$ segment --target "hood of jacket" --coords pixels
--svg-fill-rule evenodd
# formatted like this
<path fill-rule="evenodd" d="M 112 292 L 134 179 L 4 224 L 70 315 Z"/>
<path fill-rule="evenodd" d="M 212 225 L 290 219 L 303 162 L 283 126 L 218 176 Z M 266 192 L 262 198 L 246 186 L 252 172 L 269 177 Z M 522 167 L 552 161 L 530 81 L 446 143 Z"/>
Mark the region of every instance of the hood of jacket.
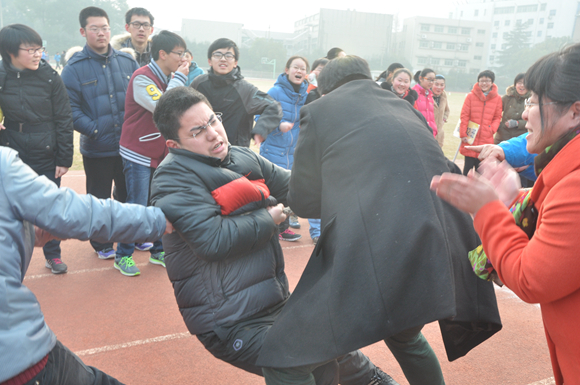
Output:
<path fill-rule="evenodd" d="M 82 46 L 74 46 L 70 48 L 66 51 L 65 58 L 68 64 L 69 61 L 75 53 L 80 52 L 84 49 L 83 48 Z"/>
<path fill-rule="evenodd" d="M 481 89 L 478 83 L 477 83 L 473 86 L 472 90 L 473 94 L 481 101 L 484 102 L 494 98 L 498 96 L 498 89 L 496 84 L 492 84 L 492 86 L 489 92 L 486 96 Z"/>
<path fill-rule="evenodd" d="M 240 80 L 244 78 L 241 73 L 241 68 L 238 66 L 229 73 L 225 75 L 219 75 L 213 72 L 213 68 L 210 67 L 208 71 L 208 76 L 211 82 L 216 86 L 224 86 L 229 85 L 233 83 L 238 80 Z"/>
<path fill-rule="evenodd" d="M 506 88 L 506 95 L 520 99 L 526 99 L 530 97 L 531 95 L 531 91 L 529 90 L 527 90 L 526 94 L 522 95 L 519 94 L 514 86 L 515 85 L 510 85 L 510 86 Z"/>

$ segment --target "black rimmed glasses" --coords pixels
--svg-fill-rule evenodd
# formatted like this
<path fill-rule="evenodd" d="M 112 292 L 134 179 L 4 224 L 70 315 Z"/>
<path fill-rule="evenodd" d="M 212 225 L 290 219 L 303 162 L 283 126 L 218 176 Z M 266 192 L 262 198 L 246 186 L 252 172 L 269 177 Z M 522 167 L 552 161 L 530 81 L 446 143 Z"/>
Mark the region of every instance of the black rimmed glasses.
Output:
<path fill-rule="evenodd" d="M 45 47 L 41 47 L 39 48 L 19 48 L 19 50 L 27 51 L 30 55 L 33 55 L 38 53 L 41 54 L 44 52 L 45 52 Z"/>
<path fill-rule="evenodd" d="M 235 59 L 235 55 L 229 52 L 225 53 L 219 52 L 216 52 L 212 53 L 212 58 L 217 59 L 215 60 L 220 60 L 224 57 L 227 61 L 231 61 Z"/>
<path fill-rule="evenodd" d="M 138 30 L 142 28 L 145 30 L 148 30 L 153 26 L 149 23 L 132 22 L 130 23 L 129 23 L 133 28 Z"/>

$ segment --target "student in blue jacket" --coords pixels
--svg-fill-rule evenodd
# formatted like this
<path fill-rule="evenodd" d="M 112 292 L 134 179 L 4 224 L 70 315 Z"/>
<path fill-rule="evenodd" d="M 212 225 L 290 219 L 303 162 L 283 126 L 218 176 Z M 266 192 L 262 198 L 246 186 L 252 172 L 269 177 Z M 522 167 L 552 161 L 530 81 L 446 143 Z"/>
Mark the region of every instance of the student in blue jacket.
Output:
<path fill-rule="evenodd" d="M 274 85 L 267 93 L 282 105 L 283 117 L 279 127 L 269 134 L 260 147 L 260 154 L 273 163 L 285 169 L 292 170 L 294 152 L 298 138 L 299 130 L 300 109 L 306 101 L 308 84 L 307 77 L 309 70 L 309 64 L 307 59 L 301 56 L 292 56 L 286 63 L 285 73 L 280 74 Z M 290 219 L 288 218 L 279 226 L 280 240 L 295 241 L 302 237 L 289 229 Z M 312 237 L 319 236 L 319 225 L 317 231 Z"/>

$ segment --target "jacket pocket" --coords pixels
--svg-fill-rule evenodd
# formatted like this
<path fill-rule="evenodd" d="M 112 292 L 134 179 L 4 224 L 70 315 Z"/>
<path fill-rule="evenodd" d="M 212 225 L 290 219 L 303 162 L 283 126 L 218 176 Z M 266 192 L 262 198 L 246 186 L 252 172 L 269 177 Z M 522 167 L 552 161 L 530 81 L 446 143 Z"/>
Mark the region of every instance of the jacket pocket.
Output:
<path fill-rule="evenodd" d="M 91 104 L 95 103 L 98 101 L 96 100 L 97 94 L 97 84 L 98 82 L 96 78 L 92 79 L 90 79 L 82 83 L 81 84 L 81 92 L 84 99 L 86 103 Z"/>

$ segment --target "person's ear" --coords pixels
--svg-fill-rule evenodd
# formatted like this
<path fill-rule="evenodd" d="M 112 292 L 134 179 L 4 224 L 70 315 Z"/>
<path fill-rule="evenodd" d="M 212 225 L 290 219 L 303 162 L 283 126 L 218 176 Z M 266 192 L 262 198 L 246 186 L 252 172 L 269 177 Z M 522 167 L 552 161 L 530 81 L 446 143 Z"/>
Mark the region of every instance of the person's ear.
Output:
<path fill-rule="evenodd" d="M 569 112 L 570 111 L 572 115 L 572 119 L 575 123 L 576 127 L 580 125 L 580 101 L 575 101 L 570 108 Z"/>
<path fill-rule="evenodd" d="M 180 148 L 180 147 L 179 143 L 174 140 L 170 139 L 166 140 L 166 142 L 167 148 L 172 148 L 176 149 Z"/>
<path fill-rule="evenodd" d="M 80 28 L 80 34 L 84 37 L 86 38 L 86 32 L 84 28 Z"/>

